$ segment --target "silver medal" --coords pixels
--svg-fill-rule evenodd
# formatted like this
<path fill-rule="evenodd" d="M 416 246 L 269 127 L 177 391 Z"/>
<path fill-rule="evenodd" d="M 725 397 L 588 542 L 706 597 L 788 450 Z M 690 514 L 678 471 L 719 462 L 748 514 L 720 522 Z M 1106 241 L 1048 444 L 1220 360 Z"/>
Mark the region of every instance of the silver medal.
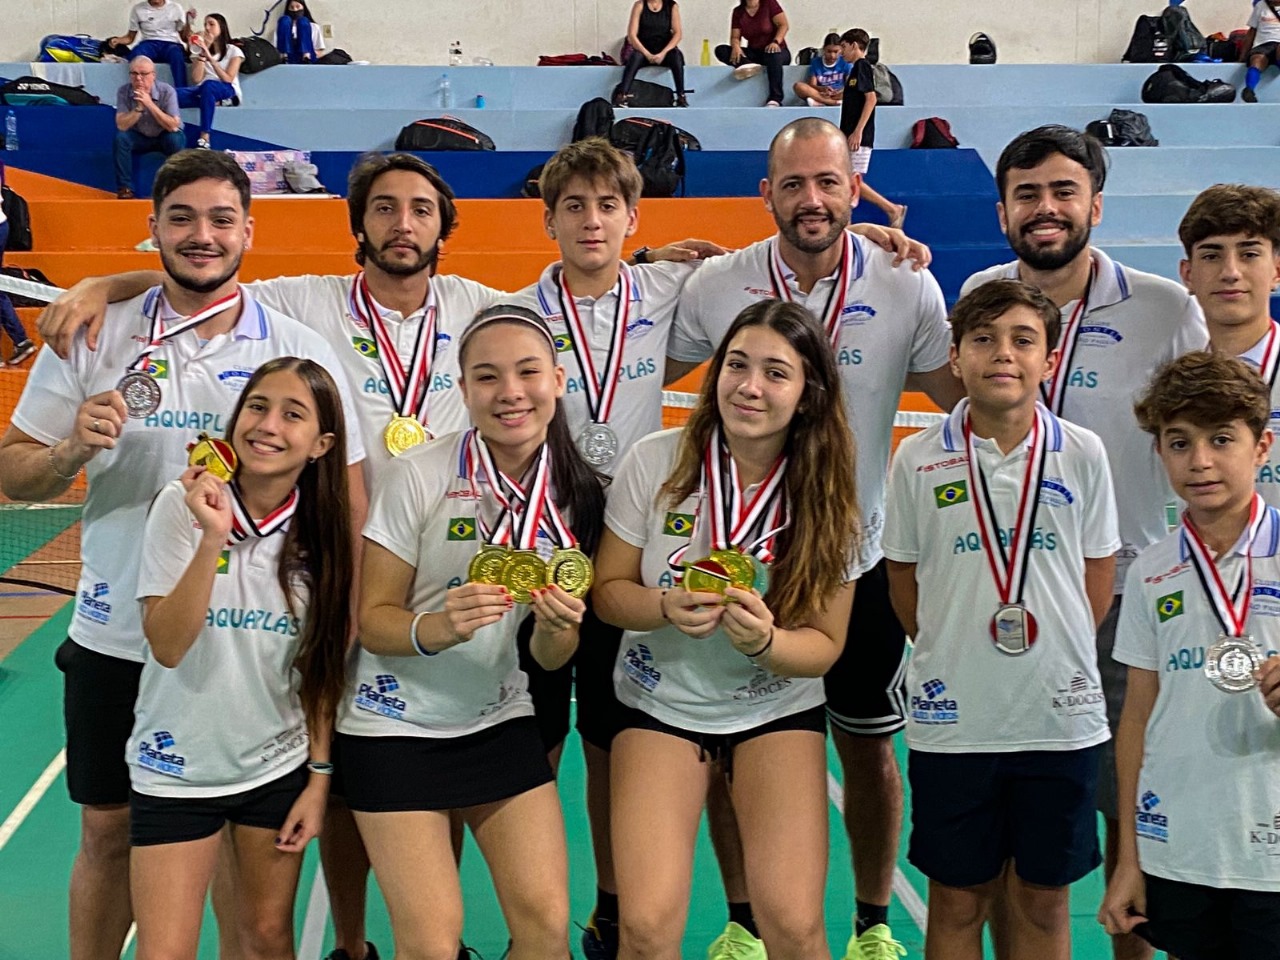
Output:
<path fill-rule="evenodd" d="M 127 374 L 119 381 L 116 388 L 123 398 L 129 417 L 135 419 L 145 418 L 158 410 L 161 402 L 162 390 L 155 378 L 146 373 L 136 371 Z"/>
<path fill-rule="evenodd" d="M 1027 653 L 1035 642 L 1037 635 L 1037 625 L 1035 619 L 1025 607 L 1019 604 L 1007 604 L 999 607 L 992 619 L 991 633 L 994 644 L 1002 653 L 1015 656 Z"/>
<path fill-rule="evenodd" d="M 1223 635 L 1205 651 L 1204 673 L 1214 686 L 1227 693 L 1247 692 L 1258 685 L 1253 673 L 1262 664 L 1262 656 L 1255 644 L 1249 636 L 1233 637 Z"/>
<path fill-rule="evenodd" d="M 619 446 L 617 436 L 606 423 L 591 422 L 581 431 L 576 440 L 576 444 L 585 461 L 593 467 L 606 467 L 615 459 Z"/>

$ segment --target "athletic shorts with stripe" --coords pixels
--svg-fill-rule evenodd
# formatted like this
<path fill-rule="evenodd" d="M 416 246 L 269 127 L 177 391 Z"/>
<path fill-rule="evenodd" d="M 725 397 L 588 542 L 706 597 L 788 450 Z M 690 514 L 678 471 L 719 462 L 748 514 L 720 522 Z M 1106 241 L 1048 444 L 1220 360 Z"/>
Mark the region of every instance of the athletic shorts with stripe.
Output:
<path fill-rule="evenodd" d="M 877 737 L 892 735 L 905 727 L 906 713 L 905 677 L 907 661 L 906 634 L 890 605 L 886 561 L 882 560 L 857 581 L 844 650 L 825 678 L 828 716 L 833 728 L 854 736 Z"/>

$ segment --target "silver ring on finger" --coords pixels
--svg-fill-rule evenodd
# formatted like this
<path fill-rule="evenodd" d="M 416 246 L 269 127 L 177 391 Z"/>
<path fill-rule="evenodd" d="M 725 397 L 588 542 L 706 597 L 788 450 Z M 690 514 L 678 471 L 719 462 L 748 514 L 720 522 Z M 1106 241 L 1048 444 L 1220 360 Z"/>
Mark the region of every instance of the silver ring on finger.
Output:
<path fill-rule="evenodd" d="M 101 432 L 99 419 L 93 419 L 91 426 L 92 431 L 96 433 L 100 433 Z"/>

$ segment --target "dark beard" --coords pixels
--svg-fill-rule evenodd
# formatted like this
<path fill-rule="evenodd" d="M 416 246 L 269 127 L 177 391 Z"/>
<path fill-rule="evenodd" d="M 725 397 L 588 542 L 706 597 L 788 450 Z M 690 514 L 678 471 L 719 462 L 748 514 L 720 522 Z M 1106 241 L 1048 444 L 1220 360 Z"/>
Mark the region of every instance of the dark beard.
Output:
<path fill-rule="evenodd" d="M 1067 236 L 1062 247 L 1058 249 L 1036 247 L 1026 237 L 1025 230 L 1033 229 L 1036 224 L 1031 224 L 1022 231 L 1009 235 L 1008 239 L 1011 247 L 1023 263 L 1035 270 L 1045 272 L 1059 270 L 1073 261 L 1089 244 L 1092 228 L 1087 224 L 1082 228 L 1069 227 Z"/>
<path fill-rule="evenodd" d="M 177 254 L 172 255 L 162 248 L 160 252 L 161 260 L 166 273 L 178 286 L 193 293 L 206 294 L 218 289 L 237 274 L 240 266 L 242 257 L 237 257 L 226 272 L 220 276 L 208 279 L 196 280 L 185 277 L 178 272 Z"/>
<path fill-rule="evenodd" d="M 795 220 L 782 221 L 775 216 L 775 222 L 782 236 L 796 249 L 808 254 L 822 253 L 838 242 L 849 223 L 849 216 L 847 213 L 842 221 L 839 215 L 833 218 L 829 232 L 824 236 L 814 239 L 802 237 Z"/>
<path fill-rule="evenodd" d="M 371 262 L 377 266 L 384 272 L 393 276 L 412 276 L 429 269 L 433 274 L 436 261 L 436 249 L 435 245 L 427 252 L 421 253 L 415 263 L 408 264 L 390 261 L 383 257 L 381 251 L 373 247 L 367 239 L 360 239 L 359 245 L 366 263 Z"/>

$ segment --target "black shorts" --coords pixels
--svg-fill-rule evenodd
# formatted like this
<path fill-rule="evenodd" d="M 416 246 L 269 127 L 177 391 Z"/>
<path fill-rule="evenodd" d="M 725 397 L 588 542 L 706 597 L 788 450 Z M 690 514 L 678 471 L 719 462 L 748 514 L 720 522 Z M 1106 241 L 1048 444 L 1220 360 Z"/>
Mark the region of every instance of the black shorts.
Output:
<path fill-rule="evenodd" d="M 1171 880 L 1146 874 L 1147 921 L 1135 930 L 1155 947 L 1183 960 L 1274 960 L 1280 956 L 1280 893 L 1214 888 Z"/>
<path fill-rule="evenodd" d="M 453 738 L 357 736 L 339 733 L 337 739 L 345 773 L 346 803 L 352 811 L 379 812 L 449 810 L 496 802 L 524 793 L 554 779 L 535 718 L 519 717 L 472 734 Z"/>
<path fill-rule="evenodd" d="M 1277 65 L 1277 50 L 1280 49 L 1280 43 L 1274 41 L 1258 45 L 1251 49 L 1246 60 L 1250 59 L 1255 56 L 1261 56 L 1266 58 L 1268 65 Z"/>
<path fill-rule="evenodd" d="M 1094 798 L 1100 748 L 1095 746 L 1079 750 L 952 754 L 911 750 L 907 767 L 912 799 L 912 826 L 907 859 L 933 881 L 960 888 L 986 883 L 999 876 L 1007 860 L 1014 859 L 1016 874 L 1028 884 L 1062 888 L 1084 877 L 1101 863 Z"/>
<path fill-rule="evenodd" d="M 1099 671 L 1104 694 L 1107 720 L 1113 738 L 1102 744 L 1096 801 L 1096 809 L 1110 820 L 1118 820 L 1118 797 L 1115 762 L 1115 738 L 1127 688 L 1128 666 L 1114 659 L 1113 652 L 1121 599 L 1117 595 L 1097 631 L 1096 644 Z"/>
<path fill-rule="evenodd" d="M 279 831 L 284 824 L 291 808 L 307 784 L 310 774 L 304 764 L 278 778 L 251 790 L 231 795 L 205 798 L 182 798 L 153 796 L 133 791 L 130 800 L 130 841 L 132 846 L 144 846 L 194 841 L 214 835 L 227 823 Z"/>
<path fill-rule="evenodd" d="M 858 579 L 844 649 L 824 679 L 828 716 L 833 727 L 851 735 L 869 737 L 889 736 L 904 728 L 906 721 L 906 701 L 905 682 L 907 659 L 906 635 L 892 608 L 889 598 L 886 560 L 882 560 Z"/>
<path fill-rule="evenodd" d="M 54 662 L 64 675 L 64 695 L 63 708 L 66 737 L 66 779 L 70 798 L 77 804 L 91 806 L 123 805 L 130 802 L 131 792 L 126 750 L 134 723 L 134 710 L 143 664 L 91 651 L 69 638 L 58 647 Z"/>
<path fill-rule="evenodd" d="M 796 730 L 826 734 L 826 709 L 822 706 L 812 707 L 739 732 L 720 734 L 699 733 L 665 723 L 640 710 L 620 705 L 622 726 L 618 729 L 641 729 L 654 731 L 686 740 L 698 746 L 701 761 L 722 762 L 731 778 L 733 751 L 741 744 L 767 734 Z"/>

